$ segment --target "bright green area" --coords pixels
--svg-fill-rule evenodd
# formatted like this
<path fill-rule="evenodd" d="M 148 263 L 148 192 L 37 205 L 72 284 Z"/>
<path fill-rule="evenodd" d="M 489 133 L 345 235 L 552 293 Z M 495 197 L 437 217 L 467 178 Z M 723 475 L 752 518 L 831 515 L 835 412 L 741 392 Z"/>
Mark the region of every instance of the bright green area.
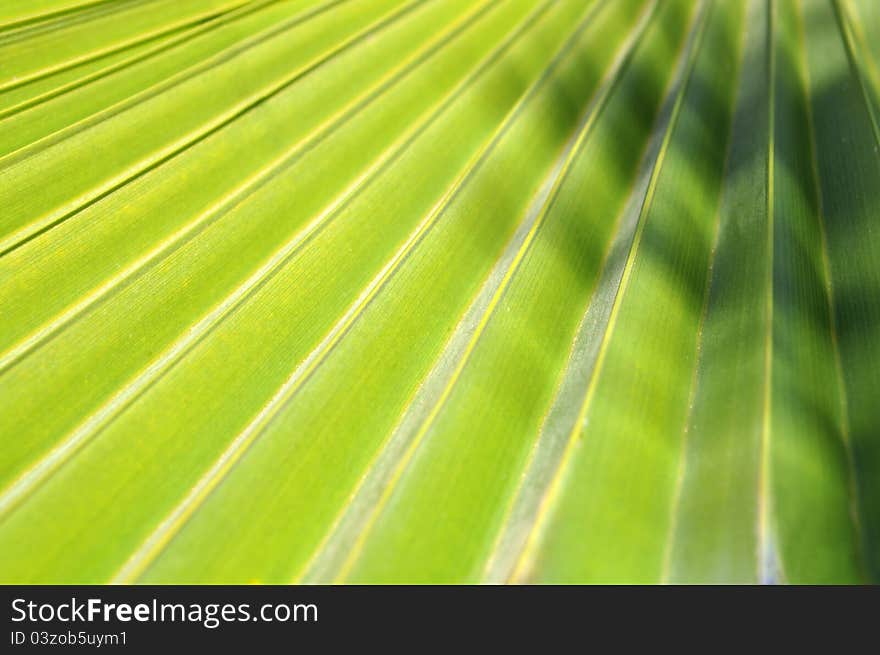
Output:
<path fill-rule="evenodd" d="M 4 61 L 0 74 L 0 91 L 93 58 L 98 55 L 114 51 L 167 32 L 214 16 L 244 4 L 245 0 L 189 0 L 183 3 L 176 0 L 155 0 L 150 2 L 122 4 L 117 11 L 111 11 L 86 22 L 61 23 L 56 29 L 36 33 L 30 38 L 23 39 L 9 38 L 7 43 L 0 41 L 0 60 Z"/>
<path fill-rule="evenodd" d="M 600 354 L 584 395 L 581 422 L 575 427 L 541 513 L 536 518 L 532 537 L 514 574 L 515 579 L 561 582 L 656 582 L 661 578 L 674 504 L 677 472 L 696 356 L 696 344 L 714 238 L 733 96 L 737 78 L 728 68 L 742 14 L 737 3 L 706 4 L 700 18 L 676 102 L 639 221 L 608 327 L 595 337 L 602 341 Z"/>
<path fill-rule="evenodd" d="M 110 53 L 22 85 L 0 95 L 0 116 L 8 116 L 0 143 L 0 154 L 7 155 L 36 141 L 48 144 L 44 139 L 57 132 L 72 133 L 74 125 L 82 128 L 85 120 L 112 107 L 118 113 L 126 104 L 132 104 L 203 70 L 209 70 L 214 56 L 220 61 L 291 27 L 328 4 L 293 0 L 279 2 L 258 2 L 244 6 L 122 50 Z"/>
<path fill-rule="evenodd" d="M 880 581 L 880 54 L 880 9 L 870 0 L 118 0 L 9 0 L 0 6 L 0 581 L 29 583 L 546 582 L 848 583 Z"/>
<path fill-rule="evenodd" d="M 630 189 L 667 81 L 662 73 L 670 71 L 688 23 L 687 4 L 671 2 L 656 10 L 643 34 L 638 34 L 629 59 L 616 68 L 587 120 L 558 179 L 559 188 L 552 192 L 533 227 L 534 235 L 520 246 L 523 261 L 504 272 L 512 277 L 498 288 L 499 303 L 485 314 L 486 327 L 471 337 L 478 340 L 459 377 L 446 383 L 455 386 L 422 437 L 424 442 L 377 521 L 349 578 L 353 582 L 379 579 L 432 581 L 465 579 L 478 581 L 533 442 L 552 397 L 578 323 L 602 265 L 608 242 Z M 635 17 L 633 9 L 616 2 L 614 11 Z M 449 539 L 449 551 L 433 548 L 439 538 Z M 637 123 L 628 111 L 636 105 L 642 112 Z M 383 555 L 387 552 L 401 553 L 394 563 Z M 614 34 L 596 21 L 599 33 Z M 442 507 L 432 507 L 439 496 L 445 497 Z M 477 508 L 472 501 L 475 497 L 483 499 Z"/>

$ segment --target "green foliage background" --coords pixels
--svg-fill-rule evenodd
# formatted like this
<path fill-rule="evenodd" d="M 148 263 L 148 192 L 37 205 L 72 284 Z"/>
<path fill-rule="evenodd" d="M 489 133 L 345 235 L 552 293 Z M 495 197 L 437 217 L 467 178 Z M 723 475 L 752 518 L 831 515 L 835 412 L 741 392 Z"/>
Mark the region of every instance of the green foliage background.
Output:
<path fill-rule="evenodd" d="M 5 0 L 0 15 L 0 582 L 161 582 L 721 582 L 858 583 L 880 579 L 880 3 L 861 0 Z"/>

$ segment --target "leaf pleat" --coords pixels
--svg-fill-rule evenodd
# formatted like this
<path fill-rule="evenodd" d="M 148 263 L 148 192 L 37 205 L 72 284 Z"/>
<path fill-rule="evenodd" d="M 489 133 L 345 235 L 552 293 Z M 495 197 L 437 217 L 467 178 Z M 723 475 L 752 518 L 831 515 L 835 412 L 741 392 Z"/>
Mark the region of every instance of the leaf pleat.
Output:
<path fill-rule="evenodd" d="M 0 581 L 28 583 L 174 582 L 275 583 L 860 583 L 880 580 L 880 7 L 870 0 L 10 0 L 0 12 Z"/>

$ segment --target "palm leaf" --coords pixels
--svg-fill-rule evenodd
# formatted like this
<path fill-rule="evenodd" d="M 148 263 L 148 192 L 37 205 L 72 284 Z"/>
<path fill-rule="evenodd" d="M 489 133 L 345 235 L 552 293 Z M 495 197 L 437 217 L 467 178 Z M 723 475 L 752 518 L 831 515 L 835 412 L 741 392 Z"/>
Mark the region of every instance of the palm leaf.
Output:
<path fill-rule="evenodd" d="M 199 0 L 6 2 L 0 15 L 0 579 L 6 582 L 871 582 L 880 579 L 880 236 L 874 225 L 880 197 L 880 14 L 871 0 Z"/>

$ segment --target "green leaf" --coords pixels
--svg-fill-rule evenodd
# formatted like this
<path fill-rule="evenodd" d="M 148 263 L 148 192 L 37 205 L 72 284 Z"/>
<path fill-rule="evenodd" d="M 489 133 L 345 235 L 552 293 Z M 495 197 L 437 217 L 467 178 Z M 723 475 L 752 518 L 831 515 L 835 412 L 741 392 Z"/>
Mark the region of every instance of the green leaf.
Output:
<path fill-rule="evenodd" d="M 615 582 L 852 583 L 880 581 L 880 235 L 872 221 L 880 214 L 880 13 L 870 0 L 215 0 L 197 1 L 43 0 L 5 3 L 0 17 L 0 581 L 25 583 L 180 582 Z"/>

